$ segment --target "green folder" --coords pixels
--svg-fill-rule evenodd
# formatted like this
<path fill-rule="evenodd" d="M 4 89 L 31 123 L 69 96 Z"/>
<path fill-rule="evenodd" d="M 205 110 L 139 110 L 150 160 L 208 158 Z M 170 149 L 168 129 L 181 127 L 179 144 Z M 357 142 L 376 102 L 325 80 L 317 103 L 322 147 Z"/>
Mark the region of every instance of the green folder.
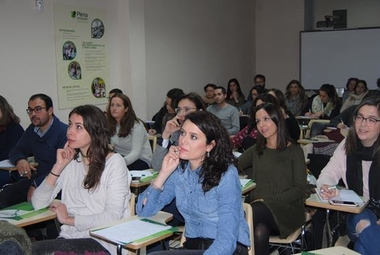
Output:
<path fill-rule="evenodd" d="M 48 210 L 48 208 L 43 208 L 35 211 L 31 203 L 27 202 L 23 202 L 12 206 L 7 207 L 1 210 L 0 211 L 11 210 L 29 211 L 31 211 L 22 215 L 16 215 L 13 217 L 7 217 L 7 219 L 10 219 L 18 221 L 24 219 L 32 217 Z M 1 220 L 1 216 L 0 218 Z"/>

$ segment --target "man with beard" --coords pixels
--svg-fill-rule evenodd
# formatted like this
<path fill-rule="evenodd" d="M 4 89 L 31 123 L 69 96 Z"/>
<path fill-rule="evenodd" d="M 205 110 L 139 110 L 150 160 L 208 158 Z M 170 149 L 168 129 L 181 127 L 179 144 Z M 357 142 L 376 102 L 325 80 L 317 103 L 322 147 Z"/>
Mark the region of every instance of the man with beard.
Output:
<path fill-rule="evenodd" d="M 56 161 L 56 152 L 58 148 L 63 148 L 67 140 L 66 135 L 67 125 L 63 123 L 54 115 L 52 99 L 48 96 L 44 94 L 36 94 L 30 97 L 26 111 L 31 121 L 31 123 L 17 143 L 12 149 L 9 154 L 10 161 L 16 166 L 17 170 L 13 173 L 13 177 L 18 179 L 14 184 L 6 188 L 0 192 L 0 209 L 9 206 L 22 202 L 30 200 L 35 189 L 44 179 L 49 173 Z M 26 158 L 34 155 L 34 161 L 38 163 L 37 167 L 32 166 Z"/>

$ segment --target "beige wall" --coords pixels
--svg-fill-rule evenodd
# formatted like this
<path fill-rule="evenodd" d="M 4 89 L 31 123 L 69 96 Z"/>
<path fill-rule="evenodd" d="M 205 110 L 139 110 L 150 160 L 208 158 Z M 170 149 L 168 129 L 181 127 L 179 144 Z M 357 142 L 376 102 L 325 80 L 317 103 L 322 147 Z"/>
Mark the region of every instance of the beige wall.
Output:
<path fill-rule="evenodd" d="M 255 13 L 255 31 L 256 45 L 255 49 L 256 55 L 256 73 L 260 73 L 265 75 L 267 80 L 266 85 L 267 88 L 278 88 L 284 90 L 287 84 L 290 80 L 299 78 L 299 31 L 303 30 L 304 8 L 304 0 L 281 1 L 275 0 L 256 0 Z"/>

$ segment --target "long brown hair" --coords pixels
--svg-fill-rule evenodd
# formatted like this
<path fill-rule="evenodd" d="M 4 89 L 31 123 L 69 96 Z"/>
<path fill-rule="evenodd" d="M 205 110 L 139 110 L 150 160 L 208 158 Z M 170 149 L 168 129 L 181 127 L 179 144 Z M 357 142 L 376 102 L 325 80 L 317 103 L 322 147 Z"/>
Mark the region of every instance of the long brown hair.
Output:
<path fill-rule="evenodd" d="M 139 121 L 132 106 L 132 105 L 131 101 L 129 97 L 123 94 L 119 93 L 116 93 L 111 99 L 108 107 L 107 114 L 107 119 L 110 132 L 111 137 L 112 136 L 116 134 L 116 130 L 117 122 L 115 118 L 111 116 L 111 109 L 110 111 L 112 99 L 116 97 L 120 98 L 123 102 L 124 107 L 128 109 L 120 121 L 120 128 L 118 134 L 119 137 L 125 137 L 129 135 L 134 126 L 135 122 Z"/>
<path fill-rule="evenodd" d="M 0 119 L 0 133 L 4 132 L 10 124 L 14 122 L 19 123 L 20 123 L 20 119 L 14 112 L 12 107 L 3 96 L 0 95 L 0 108 L 2 115 L 2 116 Z"/>
<path fill-rule="evenodd" d="M 91 139 L 90 145 L 86 155 L 89 157 L 89 170 L 87 175 L 84 180 L 83 184 L 85 189 L 91 190 L 95 190 L 99 184 L 103 172 L 105 167 L 106 157 L 110 151 L 108 129 L 106 119 L 103 112 L 97 107 L 93 105 L 83 105 L 75 108 L 70 112 L 69 117 L 73 114 L 79 114 L 83 119 L 83 125 L 85 129 L 89 134 Z M 73 159 L 78 160 L 80 150 L 76 148 L 76 152 Z"/>

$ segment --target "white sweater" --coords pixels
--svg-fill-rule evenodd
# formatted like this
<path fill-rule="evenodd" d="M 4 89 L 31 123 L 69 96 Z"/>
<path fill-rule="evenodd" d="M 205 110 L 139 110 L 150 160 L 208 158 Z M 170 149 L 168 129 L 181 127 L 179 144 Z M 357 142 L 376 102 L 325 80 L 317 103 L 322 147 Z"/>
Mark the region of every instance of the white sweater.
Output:
<path fill-rule="evenodd" d="M 89 229 L 109 223 L 130 216 L 129 204 L 130 196 L 130 186 L 131 178 L 123 158 L 118 154 L 114 154 L 106 160 L 105 168 L 101 177 L 100 184 L 94 192 L 83 188 L 83 181 L 86 175 L 84 165 L 81 161 L 81 155 L 78 160 L 72 160 L 62 172 L 55 186 L 51 186 L 44 180 L 40 186 L 36 189 L 32 198 L 32 203 L 35 209 L 47 207 L 55 198 L 58 193 L 62 190 L 62 198 L 61 202 L 66 205 L 69 214 L 75 217 L 75 226 L 62 225 L 61 228 L 60 236 L 67 239 L 76 238 L 90 238 Z M 116 246 L 98 239 L 93 238 L 107 249 L 112 254 L 116 254 Z"/>

